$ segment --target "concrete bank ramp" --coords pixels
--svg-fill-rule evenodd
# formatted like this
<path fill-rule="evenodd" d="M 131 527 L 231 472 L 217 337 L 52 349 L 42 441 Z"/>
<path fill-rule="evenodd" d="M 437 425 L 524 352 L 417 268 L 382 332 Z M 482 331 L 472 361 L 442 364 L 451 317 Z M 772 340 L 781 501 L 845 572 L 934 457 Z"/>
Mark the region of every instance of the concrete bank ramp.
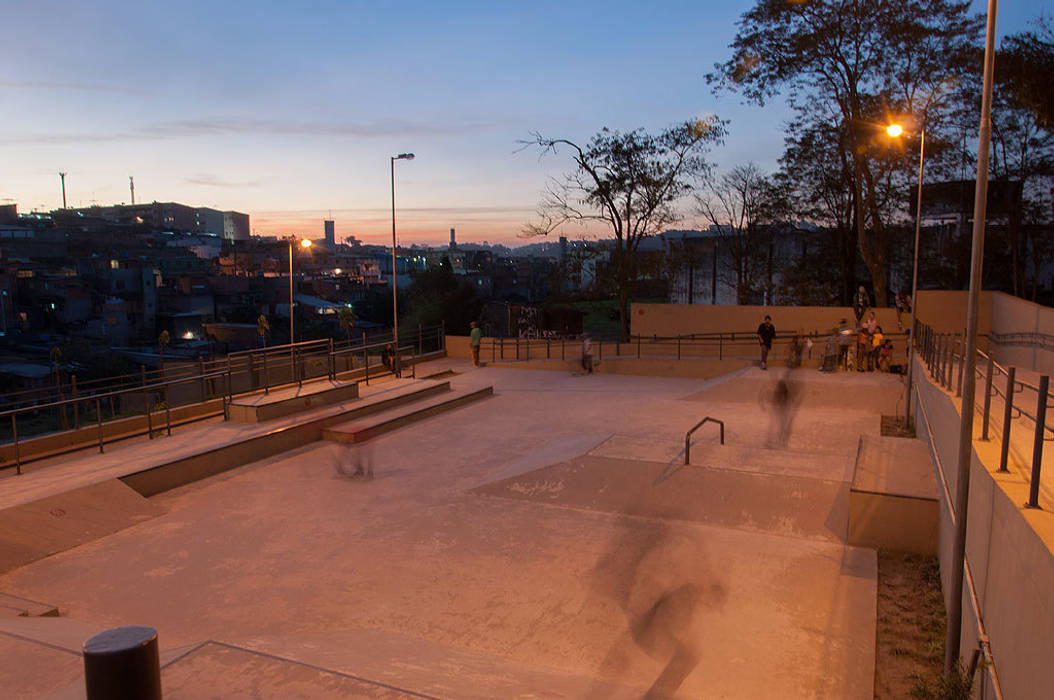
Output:
<path fill-rule="evenodd" d="M 93 540 L 160 515 L 163 510 L 117 479 L 112 479 L 67 492 L 8 508 L 0 512 L 0 573 L 9 571 L 28 563 Z"/>
<path fill-rule="evenodd" d="M 848 514 L 849 486 L 845 481 L 811 478 L 785 474 L 773 474 L 586 455 L 472 489 L 476 494 L 639 516 L 691 521 L 720 526 L 845 543 Z"/>

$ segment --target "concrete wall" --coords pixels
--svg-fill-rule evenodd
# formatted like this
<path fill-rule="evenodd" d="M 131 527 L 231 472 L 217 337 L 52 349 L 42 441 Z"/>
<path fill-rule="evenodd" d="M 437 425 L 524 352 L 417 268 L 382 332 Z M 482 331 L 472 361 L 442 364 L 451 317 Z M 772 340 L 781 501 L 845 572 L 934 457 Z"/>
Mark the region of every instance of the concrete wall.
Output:
<path fill-rule="evenodd" d="M 672 304 L 634 303 L 631 309 L 631 334 L 646 336 L 672 336 L 696 333 L 737 332 L 754 332 L 765 316 L 770 315 L 777 331 L 796 331 L 803 334 L 826 334 L 833 328 L 838 326 L 841 319 L 855 320 L 852 309 L 845 307 L 759 306 L 723 306 Z M 897 331 L 895 308 L 874 309 L 879 323 L 885 331 Z M 908 325 L 908 318 L 904 317 L 904 325 Z"/>
<path fill-rule="evenodd" d="M 968 292 L 964 290 L 919 290 L 916 316 L 918 320 L 931 326 L 939 333 L 964 333 L 966 324 L 966 312 L 968 297 Z M 979 297 L 978 322 L 978 334 L 987 335 L 991 329 L 993 292 L 982 292 Z"/>
<path fill-rule="evenodd" d="M 998 465 L 998 441 L 974 441 L 971 458 L 969 511 L 967 534 L 967 559 L 1004 694 L 1008 698 L 1047 698 L 1054 687 L 1054 664 L 1050 663 L 1054 640 L 1054 515 L 1048 510 L 1027 510 L 1021 505 L 1027 500 L 1027 481 L 1016 469 L 1004 475 L 996 472 Z M 951 559 L 955 528 L 949 500 L 954 501 L 958 486 L 957 469 L 959 425 L 959 402 L 928 379 L 923 368 L 916 363 L 916 423 L 919 437 L 930 443 L 937 471 L 941 508 L 938 547 L 946 605 L 949 601 Z M 978 641 L 977 618 L 972 604 L 968 585 L 964 585 L 961 654 L 967 663 Z"/>
<path fill-rule="evenodd" d="M 1054 309 L 1037 304 L 1000 292 L 991 293 L 992 304 L 991 331 L 995 334 L 1020 333 L 1030 333 L 1054 335 Z M 1027 367 L 1043 374 L 1054 373 L 1054 350 L 1036 346 L 994 345 L 993 350 L 997 361 L 1005 366 Z"/>

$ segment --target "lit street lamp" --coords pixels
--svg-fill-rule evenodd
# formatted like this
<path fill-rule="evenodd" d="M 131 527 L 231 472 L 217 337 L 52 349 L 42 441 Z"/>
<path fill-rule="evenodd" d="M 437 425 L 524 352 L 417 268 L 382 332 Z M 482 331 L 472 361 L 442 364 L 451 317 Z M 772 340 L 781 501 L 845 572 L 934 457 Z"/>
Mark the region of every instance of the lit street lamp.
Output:
<path fill-rule="evenodd" d="M 396 278 L 396 223 L 394 165 L 396 160 L 413 160 L 415 156 L 411 153 L 402 153 L 390 158 L 391 168 L 392 217 L 392 284 L 393 306 L 393 368 L 398 367 L 399 346 L 398 335 L 397 283 Z"/>
<path fill-rule="evenodd" d="M 905 411 L 904 429 L 908 430 L 910 422 L 913 362 L 914 352 L 913 347 L 915 339 L 915 324 L 917 304 L 917 284 L 922 192 L 924 155 L 925 131 L 923 127 L 920 131 L 919 169 L 915 229 L 911 307 L 911 319 L 909 327 L 910 332 L 909 336 L 907 378 L 907 393 Z M 892 138 L 897 138 L 905 132 L 900 124 L 892 124 L 886 127 L 886 133 Z"/>
<path fill-rule="evenodd" d="M 293 245 L 294 237 L 288 238 L 289 252 L 289 302 L 290 324 L 290 343 L 291 347 L 295 343 L 294 328 L 294 315 L 293 313 L 294 299 L 293 262 Z M 308 239 L 302 239 L 299 244 L 305 250 L 311 247 L 312 241 Z"/>

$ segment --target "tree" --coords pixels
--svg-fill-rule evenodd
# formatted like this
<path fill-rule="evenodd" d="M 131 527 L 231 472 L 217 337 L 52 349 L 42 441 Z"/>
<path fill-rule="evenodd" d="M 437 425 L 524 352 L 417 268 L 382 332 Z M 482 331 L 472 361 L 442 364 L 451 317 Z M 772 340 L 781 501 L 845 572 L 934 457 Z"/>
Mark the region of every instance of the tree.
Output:
<path fill-rule="evenodd" d="M 551 182 L 539 209 L 539 221 L 525 226 L 525 235 L 546 235 L 570 223 L 586 224 L 601 223 L 614 238 L 610 263 L 615 294 L 618 300 L 621 332 L 626 337 L 629 333 L 629 300 L 631 284 L 638 274 L 638 252 L 641 241 L 662 231 L 681 216 L 674 205 L 691 191 L 691 183 L 708 172 L 708 166 L 703 156 L 710 146 L 721 141 L 725 132 L 725 124 L 714 117 L 704 120 L 683 122 L 653 136 L 641 129 L 625 132 L 602 129 L 583 147 L 567 139 L 546 137 L 536 133 L 524 146 L 537 146 L 544 153 L 556 153 L 562 148 L 570 152 L 575 167 L 564 179 Z"/>
<path fill-rule="evenodd" d="M 270 330 L 269 320 L 266 315 L 261 314 L 257 319 L 257 331 L 261 341 L 265 345 L 266 345 Z"/>
<path fill-rule="evenodd" d="M 338 317 L 341 329 L 345 332 L 347 341 L 351 345 L 350 334 L 354 328 L 357 321 L 357 317 L 353 309 L 349 307 L 341 307 L 338 311 Z"/>
<path fill-rule="evenodd" d="M 164 375 L 164 354 L 166 346 L 170 343 L 170 333 L 166 330 L 162 330 L 158 337 L 159 355 L 159 367 L 163 377 Z"/>
<path fill-rule="evenodd" d="M 761 226 L 768 215 L 772 186 L 768 179 L 753 163 L 736 166 L 719 178 L 706 181 L 702 192 L 695 196 L 699 211 L 714 228 L 729 262 L 731 279 L 726 282 L 736 288 L 737 304 L 749 304 L 762 289 L 765 270 L 768 230 Z"/>
<path fill-rule="evenodd" d="M 980 32 L 979 19 L 969 15 L 969 2 L 952 0 L 814 0 L 804 3 L 789 3 L 782 0 L 757 0 L 753 8 L 742 15 L 732 47 L 733 56 L 706 77 L 715 89 L 734 88 L 759 105 L 784 90 L 803 123 L 836 125 L 837 147 L 845 164 L 840 175 L 848 186 L 852 223 L 859 251 L 871 275 L 877 305 L 888 304 L 887 212 L 882 211 L 888 171 L 907 170 L 906 164 L 889 163 L 890 151 L 880 130 L 892 114 L 913 113 L 919 126 L 933 121 L 942 105 L 940 86 L 960 69 L 959 60 Z"/>

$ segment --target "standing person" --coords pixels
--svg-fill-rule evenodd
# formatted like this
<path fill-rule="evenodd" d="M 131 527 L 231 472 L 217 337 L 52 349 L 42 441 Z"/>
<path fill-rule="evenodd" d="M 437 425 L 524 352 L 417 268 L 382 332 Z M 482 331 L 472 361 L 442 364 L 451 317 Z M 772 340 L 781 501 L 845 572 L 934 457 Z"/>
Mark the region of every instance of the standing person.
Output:
<path fill-rule="evenodd" d="M 470 341 L 472 362 L 475 367 L 480 367 L 480 352 L 482 332 L 476 321 L 471 322 Z"/>
<path fill-rule="evenodd" d="M 873 310 L 870 314 L 868 319 L 865 324 L 869 334 L 873 336 L 878 327 L 876 315 Z"/>
<path fill-rule="evenodd" d="M 848 371 L 849 349 L 854 335 L 853 331 L 848 325 L 847 319 L 843 318 L 840 322 L 837 332 L 839 351 L 838 362 L 844 371 Z"/>
<path fill-rule="evenodd" d="M 588 334 L 583 334 L 582 339 L 581 362 L 583 370 L 588 374 L 593 373 L 593 351 L 591 339 Z"/>
<path fill-rule="evenodd" d="M 884 335 L 881 326 L 877 326 L 876 329 L 872 335 L 872 354 L 871 369 L 875 370 L 879 370 L 879 357 L 881 349 L 884 343 Z"/>
<path fill-rule="evenodd" d="M 772 342 L 775 337 L 776 333 L 775 329 L 771 321 L 771 317 L 766 315 L 762 324 L 760 324 L 757 330 L 757 334 L 761 351 L 761 362 L 760 366 L 762 370 L 767 370 L 767 358 L 772 346 Z"/>
<path fill-rule="evenodd" d="M 860 326 L 858 337 L 858 342 L 856 350 L 856 369 L 859 373 L 865 371 L 871 349 L 870 336 L 866 326 Z"/>
<path fill-rule="evenodd" d="M 870 301 L 868 295 L 864 286 L 860 286 L 855 296 L 853 308 L 856 319 L 857 326 L 859 326 L 865 312 L 870 306 Z"/>
<path fill-rule="evenodd" d="M 911 297 L 905 291 L 900 291 L 896 296 L 895 300 L 897 315 L 898 330 L 903 330 L 902 315 L 911 313 Z"/>

